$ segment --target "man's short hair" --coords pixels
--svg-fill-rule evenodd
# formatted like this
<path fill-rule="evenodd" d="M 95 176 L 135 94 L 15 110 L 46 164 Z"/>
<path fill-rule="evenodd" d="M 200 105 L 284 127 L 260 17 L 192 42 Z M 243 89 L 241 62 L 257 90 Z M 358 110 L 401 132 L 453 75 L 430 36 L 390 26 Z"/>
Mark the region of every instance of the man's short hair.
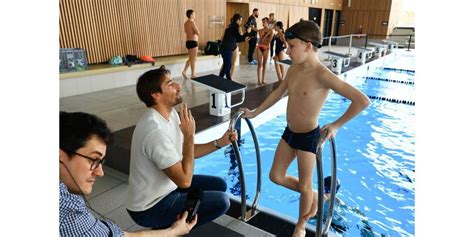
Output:
<path fill-rule="evenodd" d="M 151 94 L 158 92 L 162 93 L 161 85 L 166 74 L 170 74 L 170 70 L 166 69 L 163 64 L 160 68 L 151 70 L 146 72 L 140 76 L 137 82 L 136 91 L 138 96 L 141 101 L 145 103 L 147 107 L 150 107 L 156 104 Z"/>
<path fill-rule="evenodd" d="M 190 9 L 186 11 L 186 14 L 187 18 L 190 18 L 192 14 L 194 11 L 195 10 Z"/>
<path fill-rule="evenodd" d="M 258 9 L 256 8 L 254 8 L 253 11 L 254 12 L 258 11 Z"/>
<path fill-rule="evenodd" d="M 81 112 L 74 112 L 70 113 L 68 112 L 60 111 L 60 118 L 59 122 L 60 128 L 60 148 L 70 156 L 74 154 L 77 150 L 85 146 L 85 145 L 90 138 L 91 140 L 91 136 L 96 135 L 100 139 L 107 145 L 112 141 L 112 136 L 111 132 L 107 126 L 105 121 L 98 117 L 94 115 Z"/>
<path fill-rule="evenodd" d="M 321 30 L 317 23 L 314 22 L 309 20 L 305 20 L 301 19 L 298 23 L 296 23 L 286 30 L 294 33 L 303 39 L 310 42 L 315 46 L 315 51 L 322 43 Z"/>

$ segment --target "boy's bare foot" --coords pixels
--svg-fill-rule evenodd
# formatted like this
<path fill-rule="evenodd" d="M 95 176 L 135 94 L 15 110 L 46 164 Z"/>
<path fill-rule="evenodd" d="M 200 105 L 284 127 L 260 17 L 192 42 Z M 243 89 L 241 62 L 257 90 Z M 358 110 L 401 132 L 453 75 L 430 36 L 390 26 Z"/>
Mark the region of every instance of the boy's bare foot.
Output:
<path fill-rule="evenodd" d="M 183 70 L 182 75 L 184 79 L 188 79 L 185 72 Z"/>
<path fill-rule="evenodd" d="M 304 224 L 301 226 L 297 224 L 295 227 L 292 237 L 304 237 L 306 236 L 306 232 L 305 229 Z"/>

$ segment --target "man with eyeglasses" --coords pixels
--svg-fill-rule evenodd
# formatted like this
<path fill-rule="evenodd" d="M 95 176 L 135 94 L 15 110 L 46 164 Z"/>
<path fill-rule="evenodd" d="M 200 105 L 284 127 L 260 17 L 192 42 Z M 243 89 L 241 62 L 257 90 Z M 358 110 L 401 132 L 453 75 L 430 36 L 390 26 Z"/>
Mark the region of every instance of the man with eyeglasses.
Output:
<path fill-rule="evenodd" d="M 186 211 L 170 228 L 162 230 L 148 230 L 136 232 L 125 232 L 118 226 L 110 220 L 100 220 L 93 216 L 89 211 L 85 199 L 81 196 L 91 194 L 93 186 L 97 178 L 103 176 L 104 172 L 102 166 L 105 160 L 106 147 L 110 143 L 111 137 L 111 133 L 105 122 L 101 119 L 93 115 L 79 112 L 74 113 L 60 112 L 60 146 L 59 153 L 60 171 L 59 190 L 60 194 L 59 201 L 59 231 L 61 236 L 175 236 L 182 235 L 189 232 L 192 227 L 196 224 L 197 218 L 190 223 L 185 222 L 187 215 Z"/>

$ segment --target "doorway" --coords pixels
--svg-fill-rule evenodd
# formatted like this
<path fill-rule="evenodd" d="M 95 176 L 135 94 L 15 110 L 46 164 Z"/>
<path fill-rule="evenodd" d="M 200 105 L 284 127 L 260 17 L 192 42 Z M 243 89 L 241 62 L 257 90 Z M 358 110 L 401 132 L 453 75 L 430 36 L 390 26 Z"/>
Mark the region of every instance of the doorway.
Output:
<path fill-rule="evenodd" d="M 334 20 L 335 18 L 334 28 L 334 32 L 333 36 L 339 36 L 339 30 L 340 24 L 341 12 L 340 10 L 336 10 L 335 12 L 335 16 Z M 331 44 L 335 44 L 337 43 L 337 39 L 332 39 L 332 40 Z"/>
<path fill-rule="evenodd" d="M 333 10 L 331 9 L 325 9 L 324 19 L 323 36 L 323 37 L 327 37 L 331 36 L 332 32 L 333 16 Z M 323 46 L 329 45 L 328 44 L 328 39 L 324 39 L 323 42 Z"/>
<path fill-rule="evenodd" d="M 242 17 L 243 25 L 246 22 L 249 16 L 249 4 L 247 3 L 239 3 L 230 2 L 226 3 L 226 18 L 224 26 L 224 28 L 227 28 L 228 24 L 229 24 L 232 17 L 235 13 L 239 13 Z M 247 55 L 248 51 L 248 43 L 244 41 L 245 42 L 239 43 L 238 42 L 239 50 L 242 54 L 243 55 Z"/>
<path fill-rule="evenodd" d="M 321 26 L 321 19 L 322 9 L 318 8 L 311 8 L 310 6 L 309 11 L 308 19 L 318 24 L 318 26 Z"/>

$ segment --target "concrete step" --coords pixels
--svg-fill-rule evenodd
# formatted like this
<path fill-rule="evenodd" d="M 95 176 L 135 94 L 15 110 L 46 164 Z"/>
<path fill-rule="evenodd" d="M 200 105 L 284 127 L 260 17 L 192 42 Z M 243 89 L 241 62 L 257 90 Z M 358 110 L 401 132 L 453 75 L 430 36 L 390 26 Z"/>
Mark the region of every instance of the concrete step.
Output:
<path fill-rule="evenodd" d="M 187 236 L 192 237 L 205 237 L 214 236 L 237 237 L 247 236 L 258 237 L 270 237 L 277 236 L 260 229 L 227 215 L 223 215 L 212 222 L 196 228 L 191 231 Z"/>

